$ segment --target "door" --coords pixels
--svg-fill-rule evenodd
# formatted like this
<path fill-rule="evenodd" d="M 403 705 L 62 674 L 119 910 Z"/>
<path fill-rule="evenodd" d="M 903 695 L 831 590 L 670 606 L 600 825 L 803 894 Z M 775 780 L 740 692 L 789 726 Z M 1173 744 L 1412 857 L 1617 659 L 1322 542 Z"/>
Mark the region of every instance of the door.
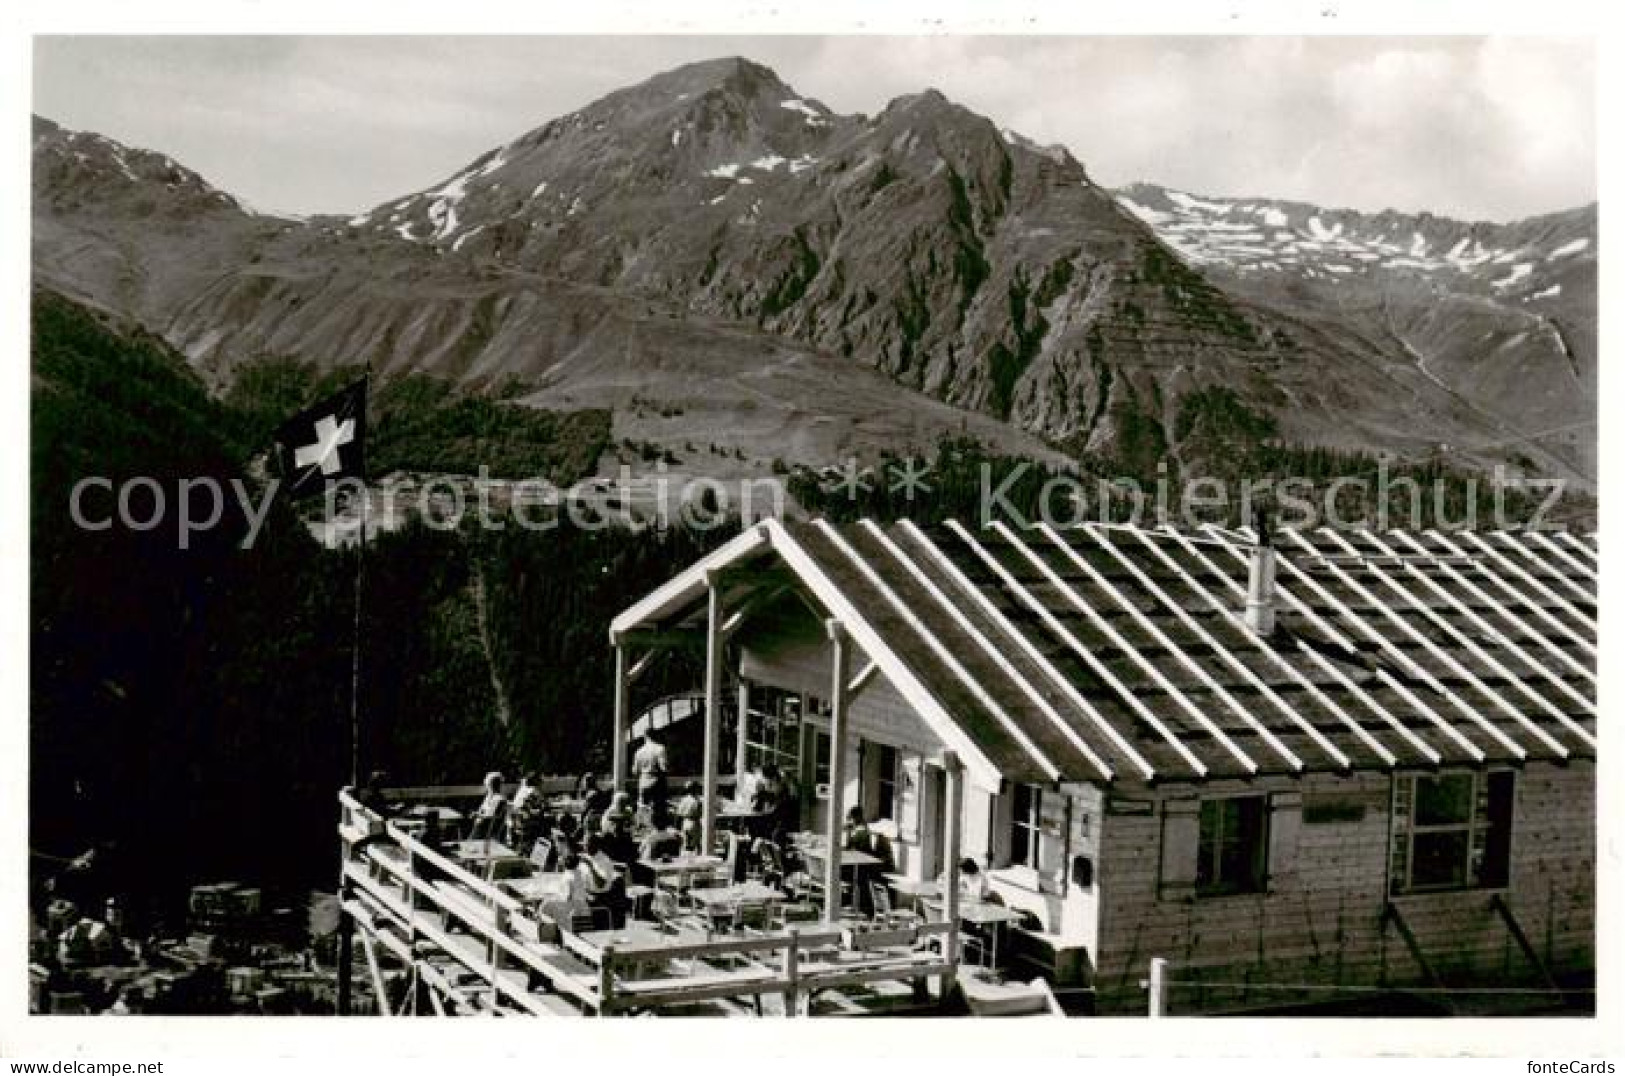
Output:
<path fill-rule="evenodd" d="M 921 878 L 933 879 L 945 869 L 944 850 L 946 787 L 945 771 L 937 766 L 927 764 L 921 768 L 919 831 L 921 855 Z"/>
<path fill-rule="evenodd" d="M 830 759 L 831 738 L 829 732 L 804 721 L 799 779 L 802 792 L 801 829 L 822 832 L 827 828 L 828 822 Z"/>

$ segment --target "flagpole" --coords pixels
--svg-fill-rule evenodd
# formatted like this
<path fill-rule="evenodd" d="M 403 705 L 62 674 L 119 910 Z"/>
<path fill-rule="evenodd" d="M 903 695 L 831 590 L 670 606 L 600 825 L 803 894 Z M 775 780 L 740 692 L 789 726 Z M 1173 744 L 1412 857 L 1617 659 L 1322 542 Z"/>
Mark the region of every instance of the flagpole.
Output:
<path fill-rule="evenodd" d="M 360 730 L 359 697 L 361 658 L 363 584 L 370 494 L 366 484 L 366 476 L 363 470 L 361 484 L 360 527 L 354 581 L 354 610 L 352 640 L 352 661 L 350 722 L 351 726 L 351 787 L 359 787 Z M 369 396 L 371 371 L 369 362 L 365 376 Z"/>

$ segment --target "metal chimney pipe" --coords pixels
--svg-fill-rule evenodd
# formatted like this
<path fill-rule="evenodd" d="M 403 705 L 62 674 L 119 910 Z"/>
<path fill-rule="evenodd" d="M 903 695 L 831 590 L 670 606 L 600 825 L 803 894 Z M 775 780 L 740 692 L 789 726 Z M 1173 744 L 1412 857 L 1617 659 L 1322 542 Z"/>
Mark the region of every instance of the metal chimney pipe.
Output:
<path fill-rule="evenodd" d="M 1253 548 L 1249 564 L 1249 578 L 1244 620 L 1247 627 L 1258 636 L 1267 638 L 1273 635 L 1275 630 L 1275 551 L 1272 544 L 1271 521 L 1263 508 L 1255 513 L 1256 543 Z"/>

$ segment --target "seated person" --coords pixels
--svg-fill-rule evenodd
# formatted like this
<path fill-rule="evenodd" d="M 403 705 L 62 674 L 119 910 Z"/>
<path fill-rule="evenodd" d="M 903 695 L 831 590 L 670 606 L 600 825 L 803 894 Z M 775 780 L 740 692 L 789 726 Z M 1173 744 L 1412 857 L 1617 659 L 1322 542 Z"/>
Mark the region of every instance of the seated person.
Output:
<path fill-rule="evenodd" d="M 684 842 L 682 834 L 676 826 L 670 811 L 662 805 L 652 813 L 650 830 L 644 837 L 638 849 L 638 859 L 651 861 L 674 858 L 682 853 Z"/>
<path fill-rule="evenodd" d="M 848 814 L 843 845 L 845 849 L 878 856 L 876 850 L 876 836 L 870 828 L 860 807 L 853 807 Z M 858 865 L 851 868 L 853 887 L 858 908 L 865 915 L 872 915 L 874 910 L 871 883 L 880 871 L 887 869 L 884 862 L 879 865 Z"/>
<path fill-rule="evenodd" d="M 633 804 L 629 793 L 618 792 L 613 795 L 608 809 L 604 811 L 600 823 L 600 833 L 609 834 L 619 829 L 629 829 L 633 821 Z"/>
<path fill-rule="evenodd" d="M 973 858 L 967 856 L 959 862 L 959 890 L 962 898 L 978 901 L 985 901 L 990 897 L 987 878 Z M 948 875 L 946 870 L 938 876 L 938 886 L 945 894 L 948 883 Z"/>
<path fill-rule="evenodd" d="M 704 811 L 703 798 L 703 789 L 700 783 L 691 781 L 685 787 L 683 796 L 678 800 L 675 813 L 685 850 L 699 851 L 703 815 Z"/>
<path fill-rule="evenodd" d="M 608 853 L 601 838 L 589 834 L 584 846 L 584 851 L 577 868 L 583 883 L 591 906 L 607 908 L 610 912 L 612 925 L 618 927 L 624 924 L 625 915 L 629 902 L 626 895 L 625 882 L 617 863 Z"/>
<path fill-rule="evenodd" d="M 597 776 L 590 774 L 583 777 L 580 793 L 584 802 L 583 814 L 602 815 L 610 806 L 612 799 L 611 790 L 602 787 Z"/>
<path fill-rule="evenodd" d="M 733 800 L 736 807 L 747 810 L 754 810 L 756 799 L 762 783 L 760 766 L 750 766 L 740 777 L 735 787 Z"/>
<path fill-rule="evenodd" d="M 590 892 L 587 880 L 592 876 L 590 869 L 585 867 L 583 858 L 577 853 L 569 852 L 563 856 L 560 866 L 565 878 L 567 892 L 564 898 L 569 907 L 570 914 L 589 914 L 591 909 Z"/>
<path fill-rule="evenodd" d="M 763 814 L 772 814 L 777 810 L 781 789 L 780 771 L 775 764 L 769 763 L 761 769 L 758 782 L 751 800 L 752 809 Z"/>
<path fill-rule="evenodd" d="M 844 833 L 843 845 L 846 849 L 873 854 L 873 835 L 865 819 L 862 808 L 854 806 L 848 813 Z"/>
<path fill-rule="evenodd" d="M 510 805 L 502 790 L 503 778 L 499 771 L 491 771 L 484 779 L 485 795 L 473 818 L 470 833 L 470 839 L 493 839 L 501 834 L 500 827 L 505 821 Z"/>
<path fill-rule="evenodd" d="M 387 781 L 387 774 L 383 771 L 375 770 L 370 773 L 367 782 L 355 795 L 357 802 L 382 817 L 387 817 L 391 812 L 391 805 L 387 803 L 384 788 Z"/>

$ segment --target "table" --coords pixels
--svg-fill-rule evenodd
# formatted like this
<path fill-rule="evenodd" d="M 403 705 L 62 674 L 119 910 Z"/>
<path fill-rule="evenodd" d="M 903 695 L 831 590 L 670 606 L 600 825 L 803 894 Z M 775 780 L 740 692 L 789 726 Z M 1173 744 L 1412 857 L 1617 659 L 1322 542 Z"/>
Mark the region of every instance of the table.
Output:
<path fill-rule="evenodd" d="M 1021 912 L 1001 904 L 975 900 L 962 900 L 958 908 L 959 918 L 963 923 L 992 927 L 990 961 L 994 969 L 998 967 L 998 947 L 1003 925 L 1009 922 L 1017 921 L 1022 917 Z"/>
<path fill-rule="evenodd" d="M 782 891 L 752 879 L 745 882 L 727 886 L 690 889 L 690 899 L 708 908 L 719 905 L 732 904 L 756 904 L 782 900 L 786 897 Z"/>
<path fill-rule="evenodd" d="M 441 825 L 454 824 L 459 824 L 465 819 L 463 813 L 453 808 L 446 806 L 418 804 L 405 811 L 404 815 L 408 818 L 426 820 L 430 815 L 437 816 Z"/>
<path fill-rule="evenodd" d="M 860 909 L 866 905 L 859 897 L 857 890 L 857 876 L 859 869 L 882 865 L 884 861 L 869 853 L 854 849 L 844 848 L 840 851 L 840 869 L 844 871 L 851 870 L 853 874 L 853 904 Z M 809 861 L 809 867 L 817 875 L 822 875 L 822 867 L 814 868 L 815 863 L 821 865 L 827 862 L 827 846 L 823 844 L 811 845 L 802 843 L 798 847 L 804 859 Z"/>
<path fill-rule="evenodd" d="M 498 863 L 519 862 L 529 862 L 525 858 L 518 855 L 514 850 L 497 840 L 463 840 L 446 843 L 444 850 L 445 854 L 476 875 L 486 877 Z"/>
<path fill-rule="evenodd" d="M 940 897 L 942 888 L 936 881 L 925 879 L 913 879 L 906 875 L 895 873 L 888 873 L 884 876 L 891 886 L 899 895 L 909 898 L 910 907 L 917 909 L 925 900 Z"/>
<path fill-rule="evenodd" d="M 670 859 L 640 859 L 639 863 L 654 875 L 657 885 L 669 881 L 673 883 L 675 888 L 684 888 L 688 880 L 695 875 L 713 874 L 724 862 L 720 857 L 693 853 L 685 853 Z"/>
<path fill-rule="evenodd" d="M 569 895 L 569 875 L 565 872 L 547 872 L 503 883 L 504 887 L 525 904 L 539 904 L 549 899 L 566 900 Z"/>
<path fill-rule="evenodd" d="M 705 933 L 688 927 L 667 931 L 655 924 L 631 920 L 623 928 L 585 931 L 576 935 L 577 941 L 595 956 L 595 962 L 601 962 L 603 950 L 610 946 L 621 948 L 633 947 L 648 950 L 683 947 L 707 941 Z M 638 960 L 636 964 L 664 964 L 667 958 L 658 951 Z M 627 968 L 629 964 L 618 962 L 616 967 Z"/>

